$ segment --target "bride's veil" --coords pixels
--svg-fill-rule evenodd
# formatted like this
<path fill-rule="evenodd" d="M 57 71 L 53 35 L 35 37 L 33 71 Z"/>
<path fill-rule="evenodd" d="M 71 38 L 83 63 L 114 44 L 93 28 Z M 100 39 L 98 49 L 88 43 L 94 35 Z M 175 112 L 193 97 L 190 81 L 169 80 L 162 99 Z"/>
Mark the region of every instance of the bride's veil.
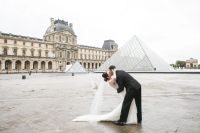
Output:
<path fill-rule="evenodd" d="M 93 99 L 92 103 L 90 107 L 90 114 L 100 114 L 101 110 L 102 110 L 103 100 L 104 100 L 103 97 L 104 89 L 108 87 L 108 86 L 104 80 L 103 79 L 102 77 L 100 81 L 99 79 L 99 75 L 98 74 L 98 79 L 95 78 L 93 74 L 89 74 L 91 82 L 92 88 L 96 90 L 95 93 L 95 95 Z M 95 81 L 99 81 L 100 82 L 95 82 Z M 95 76 L 97 76 L 96 74 Z"/>

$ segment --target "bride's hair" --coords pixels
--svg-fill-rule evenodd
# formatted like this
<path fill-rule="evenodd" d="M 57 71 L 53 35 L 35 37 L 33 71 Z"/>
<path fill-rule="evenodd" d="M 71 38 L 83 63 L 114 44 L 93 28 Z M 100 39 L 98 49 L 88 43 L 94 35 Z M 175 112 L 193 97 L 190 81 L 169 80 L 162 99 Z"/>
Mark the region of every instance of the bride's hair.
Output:
<path fill-rule="evenodd" d="M 102 75 L 102 76 L 104 79 L 104 81 L 107 81 L 108 79 L 108 75 L 105 71 Z"/>

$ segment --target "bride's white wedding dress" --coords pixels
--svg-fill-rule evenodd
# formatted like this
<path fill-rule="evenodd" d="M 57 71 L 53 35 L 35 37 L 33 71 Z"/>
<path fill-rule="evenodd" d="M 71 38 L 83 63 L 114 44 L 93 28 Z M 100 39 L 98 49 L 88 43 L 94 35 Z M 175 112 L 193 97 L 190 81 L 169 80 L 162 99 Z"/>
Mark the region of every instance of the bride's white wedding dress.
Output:
<path fill-rule="evenodd" d="M 118 106 L 110 112 L 105 114 L 91 114 L 80 116 L 72 120 L 73 121 L 89 121 L 87 122 L 94 121 L 92 122 L 97 121 L 95 122 L 100 121 L 115 121 L 119 120 L 121 112 L 121 111 L 123 100 L 122 100 Z M 133 98 L 132 104 L 131 104 L 127 120 L 127 122 L 125 123 L 130 124 L 135 124 L 137 123 L 136 110 L 135 101 Z M 126 93 L 125 90 L 120 93 L 119 92 L 119 96 L 120 96 L 124 97 Z M 118 88 L 118 86 L 116 83 L 111 85 L 114 89 Z"/>

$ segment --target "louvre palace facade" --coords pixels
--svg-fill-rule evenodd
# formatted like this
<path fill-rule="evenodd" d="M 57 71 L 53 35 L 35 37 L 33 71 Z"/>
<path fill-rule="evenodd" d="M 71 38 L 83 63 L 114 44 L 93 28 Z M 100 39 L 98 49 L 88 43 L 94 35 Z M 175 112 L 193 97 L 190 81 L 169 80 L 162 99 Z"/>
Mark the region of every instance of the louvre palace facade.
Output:
<path fill-rule="evenodd" d="M 44 33 L 43 39 L 26 36 L 17 35 L 0 32 L 0 73 L 5 73 L 32 72 L 64 72 L 66 65 L 71 64 L 77 61 L 88 71 L 93 71 L 102 65 L 101 64 L 111 57 L 111 55 L 117 51 L 118 45 L 112 40 L 105 40 L 102 48 L 94 47 L 85 45 L 81 45 L 77 44 L 77 36 L 74 31 L 72 23 L 69 23 L 63 20 L 54 20 L 52 17 L 50 20 L 50 25 L 47 29 L 45 35 Z"/>

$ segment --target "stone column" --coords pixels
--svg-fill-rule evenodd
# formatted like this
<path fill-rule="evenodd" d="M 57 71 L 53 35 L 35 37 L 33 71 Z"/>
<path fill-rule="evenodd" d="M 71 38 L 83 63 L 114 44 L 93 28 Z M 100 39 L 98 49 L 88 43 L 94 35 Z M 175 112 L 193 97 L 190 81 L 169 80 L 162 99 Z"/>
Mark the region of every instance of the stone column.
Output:
<path fill-rule="evenodd" d="M 30 64 L 30 70 L 33 70 L 33 61 L 31 59 Z"/>
<path fill-rule="evenodd" d="M 90 68 L 88 69 L 92 69 L 92 63 L 90 61 L 89 65 L 90 63 Z"/>
<path fill-rule="evenodd" d="M 40 72 L 41 68 L 41 61 L 38 61 L 38 69 Z"/>
<path fill-rule="evenodd" d="M 0 61 L 0 71 L 2 71 L 2 61 Z"/>
<path fill-rule="evenodd" d="M 21 69 L 24 70 L 25 68 L 25 61 L 23 59 L 21 62 Z"/>
<path fill-rule="evenodd" d="M 1 69 L 2 71 L 5 70 L 5 60 L 2 60 L 1 63 Z"/>
<path fill-rule="evenodd" d="M 53 62 L 53 67 L 54 71 L 57 71 L 57 61 L 55 59 Z"/>
<path fill-rule="evenodd" d="M 11 71 L 15 70 L 15 62 L 17 61 L 13 60 L 12 61 L 12 70 Z"/>
<path fill-rule="evenodd" d="M 54 64 L 54 70 L 57 70 L 57 61 L 55 60 L 53 64 Z"/>
<path fill-rule="evenodd" d="M 45 71 L 48 70 L 48 61 L 45 61 Z"/>
<path fill-rule="evenodd" d="M 86 69 L 88 69 L 88 63 L 86 62 L 85 61 L 86 65 Z"/>
<path fill-rule="evenodd" d="M 56 71 L 56 62 L 54 61 L 52 61 L 52 71 Z"/>
<path fill-rule="evenodd" d="M 59 61 L 56 61 L 56 69 L 59 70 L 60 70 L 59 65 Z"/>

